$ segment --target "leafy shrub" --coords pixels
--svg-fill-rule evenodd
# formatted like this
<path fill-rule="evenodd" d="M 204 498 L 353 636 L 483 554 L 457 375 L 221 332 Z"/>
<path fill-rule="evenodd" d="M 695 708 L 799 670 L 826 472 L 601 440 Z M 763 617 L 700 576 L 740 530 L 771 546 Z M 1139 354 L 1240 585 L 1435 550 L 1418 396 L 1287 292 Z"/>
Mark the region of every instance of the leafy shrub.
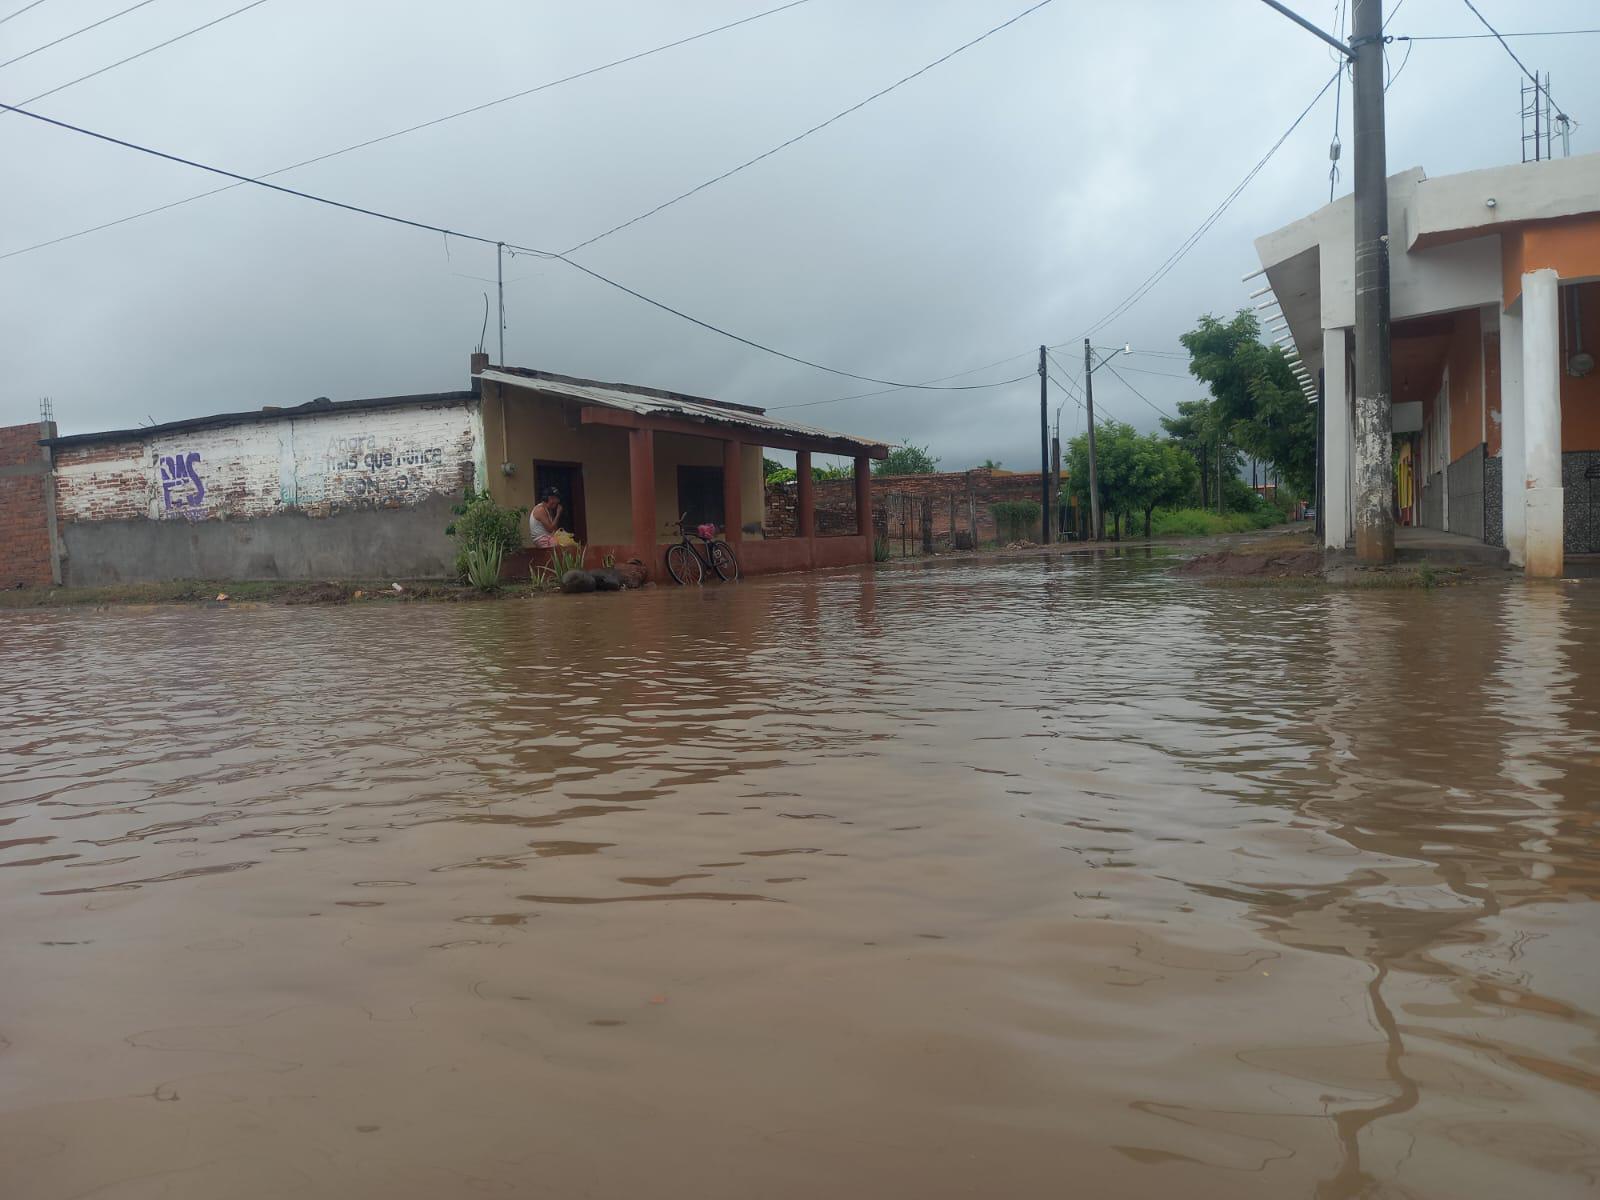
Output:
<path fill-rule="evenodd" d="M 997 530 L 1002 541 L 1009 542 L 1019 541 L 1034 536 L 1041 514 L 1041 505 L 1038 501 L 1023 500 L 997 502 L 991 507 Z"/>
<path fill-rule="evenodd" d="M 770 485 L 782 484 L 794 482 L 797 477 L 795 468 L 781 467 L 766 476 L 765 482 Z"/>
<path fill-rule="evenodd" d="M 873 540 L 873 556 L 874 562 L 883 562 L 888 561 L 891 555 L 891 547 L 887 538 L 878 537 Z"/>
<path fill-rule="evenodd" d="M 501 560 L 521 548 L 523 523 L 527 510 L 523 508 L 504 508 L 498 505 L 488 492 L 478 492 L 468 489 L 461 502 L 451 508 L 455 518 L 446 528 L 446 534 L 455 538 L 458 546 L 455 564 L 458 577 L 468 578 L 469 552 L 472 548 L 498 547 Z"/>
<path fill-rule="evenodd" d="M 568 571 L 584 567 L 585 549 L 581 543 L 575 542 L 567 546 L 557 545 L 551 549 L 548 565 L 534 565 L 530 572 L 532 581 L 537 587 L 546 590 L 559 586 L 561 579 Z M 614 560 L 608 555 L 605 566 L 614 566 Z"/>

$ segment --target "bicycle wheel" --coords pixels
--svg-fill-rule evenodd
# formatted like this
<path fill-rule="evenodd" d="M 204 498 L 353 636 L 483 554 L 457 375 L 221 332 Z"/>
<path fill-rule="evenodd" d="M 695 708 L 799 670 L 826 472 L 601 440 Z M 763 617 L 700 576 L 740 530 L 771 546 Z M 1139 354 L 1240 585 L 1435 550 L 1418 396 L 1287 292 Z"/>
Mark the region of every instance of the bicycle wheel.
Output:
<path fill-rule="evenodd" d="M 698 558 L 687 545 L 680 543 L 668 548 L 666 552 L 666 565 L 673 579 L 680 585 L 700 584 L 703 574 L 703 569 Z"/>
<path fill-rule="evenodd" d="M 709 557 L 712 565 L 721 580 L 728 582 L 737 581 L 740 576 L 739 564 L 731 548 L 726 542 L 718 541 L 711 544 Z"/>

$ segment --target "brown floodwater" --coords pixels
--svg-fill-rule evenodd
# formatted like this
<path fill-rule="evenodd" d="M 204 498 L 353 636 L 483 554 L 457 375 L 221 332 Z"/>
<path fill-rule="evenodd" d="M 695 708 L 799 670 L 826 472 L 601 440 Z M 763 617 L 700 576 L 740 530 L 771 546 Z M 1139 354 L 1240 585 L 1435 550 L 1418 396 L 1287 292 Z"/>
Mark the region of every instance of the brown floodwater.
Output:
<path fill-rule="evenodd" d="M 1344 593 L 1207 588 L 1171 578 L 1159 558 L 1066 559 L 773 578 L 730 586 L 496 603 L 0 614 L 0 1192 L 7 1200 L 456 1197 L 1580 1197 L 1600 1186 L 1600 584 Z"/>

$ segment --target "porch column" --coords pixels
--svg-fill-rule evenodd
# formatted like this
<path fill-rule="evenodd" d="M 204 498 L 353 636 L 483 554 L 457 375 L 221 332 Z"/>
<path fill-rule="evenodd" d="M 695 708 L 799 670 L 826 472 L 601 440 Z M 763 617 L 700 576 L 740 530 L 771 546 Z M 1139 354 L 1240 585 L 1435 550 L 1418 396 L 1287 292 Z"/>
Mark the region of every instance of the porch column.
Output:
<path fill-rule="evenodd" d="M 731 543 L 738 543 L 742 538 L 743 513 L 742 502 L 742 443 L 735 440 L 723 441 L 724 538 Z"/>
<path fill-rule="evenodd" d="M 1502 312 L 1500 316 L 1501 380 L 1502 493 L 1503 539 L 1512 565 L 1521 566 L 1525 564 L 1526 494 L 1525 426 L 1523 395 L 1522 315 Z"/>
<path fill-rule="evenodd" d="M 814 483 L 812 472 L 811 452 L 802 450 L 796 453 L 797 504 L 798 512 L 798 536 L 809 540 L 815 536 L 815 518 Z"/>
<path fill-rule="evenodd" d="M 635 428 L 628 431 L 629 443 L 630 487 L 633 540 L 637 553 L 650 571 L 655 571 L 657 528 L 654 462 L 653 430 Z"/>
<path fill-rule="evenodd" d="M 1348 543 L 1350 534 L 1349 509 L 1351 454 L 1351 409 L 1349 396 L 1346 329 L 1324 329 L 1324 464 L 1323 513 L 1324 543 L 1327 548 L 1344 549 Z"/>
<path fill-rule="evenodd" d="M 1555 269 L 1543 268 L 1522 275 L 1522 324 L 1525 505 L 1525 572 L 1529 577 L 1560 578 L 1564 568 L 1564 494 L 1561 471 L 1560 347 L 1558 278 Z"/>
<path fill-rule="evenodd" d="M 855 501 L 858 535 L 869 538 L 873 535 L 872 521 L 870 459 L 865 456 L 857 456 L 854 460 L 854 479 Z"/>

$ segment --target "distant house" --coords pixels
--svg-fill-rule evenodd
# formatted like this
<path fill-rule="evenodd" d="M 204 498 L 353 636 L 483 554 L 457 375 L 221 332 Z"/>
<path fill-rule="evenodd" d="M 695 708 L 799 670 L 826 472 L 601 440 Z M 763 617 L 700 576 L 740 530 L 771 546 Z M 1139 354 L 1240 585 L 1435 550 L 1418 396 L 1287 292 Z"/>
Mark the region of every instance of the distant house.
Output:
<path fill-rule="evenodd" d="M 541 487 L 561 488 L 574 534 L 600 556 L 640 560 L 658 578 L 678 515 L 724 527 L 747 574 L 872 561 L 870 515 L 844 532 L 818 536 L 810 487 L 801 492 L 800 517 L 791 537 L 766 537 L 761 449 L 771 447 L 796 452 L 808 485 L 812 452 L 853 458 L 862 513 L 869 514 L 869 462 L 888 453 L 880 443 L 774 419 L 760 409 L 654 389 L 492 365 L 475 354 L 467 390 L 228 412 L 133 429 L 58 436 L 52 423 L 0 429 L 0 524 L 8 533 L 0 558 L 0 586 L 59 583 L 81 585 L 188 578 L 229 579 L 443 578 L 452 571 L 456 547 L 444 531 L 464 491 L 486 490 L 505 506 L 531 505 Z"/>
<path fill-rule="evenodd" d="M 1600 552 L 1600 371 L 1593 370 L 1600 337 L 1600 154 L 1482 170 L 1432 179 L 1416 168 L 1388 179 L 1392 313 L 1392 420 L 1409 453 L 1397 485 L 1408 493 L 1401 511 L 1417 523 L 1502 547 L 1531 575 L 1560 575 L 1565 554 Z M 1352 199 L 1346 197 L 1256 241 L 1259 257 L 1304 365 L 1325 382 L 1324 528 L 1328 547 L 1344 547 L 1351 537 L 1354 266 Z"/>

